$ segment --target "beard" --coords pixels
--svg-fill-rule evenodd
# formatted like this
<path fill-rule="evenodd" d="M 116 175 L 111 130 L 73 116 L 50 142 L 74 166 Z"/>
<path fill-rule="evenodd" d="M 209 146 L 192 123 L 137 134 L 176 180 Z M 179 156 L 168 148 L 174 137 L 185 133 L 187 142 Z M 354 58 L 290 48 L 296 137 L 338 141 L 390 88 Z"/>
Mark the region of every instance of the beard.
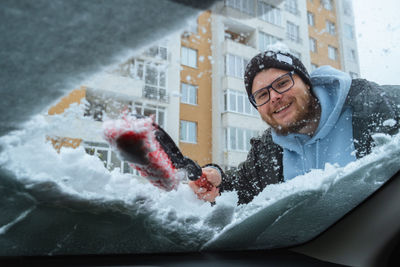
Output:
<path fill-rule="evenodd" d="M 303 130 L 307 130 L 308 126 L 310 128 L 319 122 L 320 114 L 320 106 L 319 102 L 317 98 L 310 94 L 310 97 L 306 107 L 298 113 L 292 122 L 283 125 L 281 124 L 268 122 L 267 118 L 262 117 L 263 120 L 274 130 L 276 134 L 281 135 L 287 135 L 291 133 L 299 133 Z"/>

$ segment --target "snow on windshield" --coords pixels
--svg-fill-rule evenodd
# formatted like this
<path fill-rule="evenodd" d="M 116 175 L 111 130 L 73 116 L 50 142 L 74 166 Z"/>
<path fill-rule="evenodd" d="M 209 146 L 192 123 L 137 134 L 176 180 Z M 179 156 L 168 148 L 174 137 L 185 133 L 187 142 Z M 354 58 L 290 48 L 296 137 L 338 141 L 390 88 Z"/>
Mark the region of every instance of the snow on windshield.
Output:
<path fill-rule="evenodd" d="M 1 147 L 0 164 L 12 173 L 17 183 L 10 186 L 9 191 L 19 189 L 19 194 L 24 195 L 24 203 L 12 210 L 3 210 L 0 227 L 0 250 L 2 255 L 18 255 L 26 252 L 28 241 L 16 233 L 27 232 L 36 237 L 42 230 L 34 224 L 37 217 L 46 225 L 53 221 L 65 227 L 58 236 L 49 231 L 49 241 L 36 246 L 29 254 L 83 253 L 99 252 L 95 242 L 111 233 L 119 238 L 123 228 L 125 246 L 118 247 L 118 239 L 101 243 L 103 253 L 127 252 L 182 251 L 205 249 L 249 248 L 275 248 L 302 243 L 319 234 L 366 198 L 397 172 L 400 153 L 400 134 L 393 137 L 378 133 L 374 137 L 378 145 L 371 154 L 342 168 L 328 163 L 323 170 L 314 170 L 305 175 L 297 177 L 285 183 L 267 186 L 250 204 L 237 206 L 236 192 L 226 192 L 216 199 L 216 204 L 212 205 L 196 198 L 187 184 L 181 184 L 177 190 L 165 192 L 142 180 L 132 178 L 131 174 L 122 174 L 118 168 L 110 172 L 97 156 L 87 154 L 82 146 L 75 149 L 62 147 L 59 154 L 46 137 L 56 129 L 65 131 L 69 128 L 77 126 L 75 117 L 81 117 L 89 123 L 92 117 L 83 117 L 85 103 L 72 105 L 63 115 L 57 115 L 51 120 L 47 114 L 37 115 L 23 126 L 22 130 L 12 132 L 0 138 Z M 63 213 L 67 213 L 72 222 L 45 217 L 44 210 L 54 208 Z M 125 227 L 134 226 L 135 230 L 128 230 L 121 226 L 122 221 Z M 14 245 L 8 247 L 6 240 Z M 84 252 L 78 249 L 85 246 Z"/>

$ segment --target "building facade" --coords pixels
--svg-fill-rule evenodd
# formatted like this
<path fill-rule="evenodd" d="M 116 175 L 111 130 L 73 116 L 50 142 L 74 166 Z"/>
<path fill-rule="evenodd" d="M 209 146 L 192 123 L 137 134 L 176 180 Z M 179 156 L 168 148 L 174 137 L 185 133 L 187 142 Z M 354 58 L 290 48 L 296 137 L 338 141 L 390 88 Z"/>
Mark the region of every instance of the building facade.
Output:
<path fill-rule="evenodd" d="M 341 69 L 345 72 L 349 73 L 352 78 L 356 78 L 360 77 L 360 70 L 356 37 L 355 25 L 354 18 L 352 2 L 351 0 L 336 0 L 336 8 L 338 15 L 338 31 L 340 43 L 339 50 L 341 51 L 340 55 L 342 64 Z"/>
<path fill-rule="evenodd" d="M 212 158 L 212 95 L 212 66 L 213 60 L 211 56 L 211 42 L 212 38 L 211 31 L 211 11 L 204 11 L 196 20 L 191 23 L 191 27 L 184 31 L 181 37 L 181 47 L 180 96 L 180 127 L 179 146 L 183 154 L 187 155 L 195 160 L 201 165 L 211 162 Z"/>

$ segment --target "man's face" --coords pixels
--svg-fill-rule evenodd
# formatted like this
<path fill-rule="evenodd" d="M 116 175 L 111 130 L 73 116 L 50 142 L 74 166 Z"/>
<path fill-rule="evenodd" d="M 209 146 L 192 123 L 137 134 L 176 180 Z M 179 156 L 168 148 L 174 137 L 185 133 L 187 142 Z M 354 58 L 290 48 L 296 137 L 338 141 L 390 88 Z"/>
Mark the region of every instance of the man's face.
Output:
<path fill-rule="evenodd" d="M 317 106 L 319 106 L 310 91 L 310 87 L 296 74 L 293 75 L 294 85 L 289 91 L 280 94 L 271 89 L 270 92 L 270 101 L 267 103 L 257 108 L 263 120 L 275 130 L 278 134 L 285 135 L 289 133 L 309 133 L 303 130 L 313 122 L 315 123 L 317 115 Z M 265 70 L 258 73 L 253 80 L 252 93 L 271 84 L 274 80 L 288 72 L 289 71 L 272 68 Z"/>

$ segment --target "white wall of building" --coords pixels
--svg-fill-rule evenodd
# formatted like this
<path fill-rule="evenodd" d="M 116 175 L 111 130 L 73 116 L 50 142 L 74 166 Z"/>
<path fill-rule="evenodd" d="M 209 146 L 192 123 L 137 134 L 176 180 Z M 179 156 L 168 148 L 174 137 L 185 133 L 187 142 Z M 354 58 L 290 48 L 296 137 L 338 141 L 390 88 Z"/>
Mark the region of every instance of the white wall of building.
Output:
<path fill-rule="evenodd" d="M 144 82 L 140 80 L 136 80 L 131 78 L 113 74 L 109 73 L 103 73 L 96 75 L 89 80 L 84 83 L 84 87 L 94 88 L 100 91 L 105 91 L 119 95 L 123 95 L 127 97 L 134 98 L 141 97 L 142 93 L 140 90 L 134 90 L 134 88 L 143 88 Z"/>
<path fill-rule="evenodd" d="M 169 97 L 169 102 L 166 108 L 166 122 L 167 120 L 166 130 L 175 142 L 177 145 L 179 141 L 179 136 L 180 96 L 179 98 L 180 90 L 180 69 L 181 65 L 180 61 L 181 39 L 180 33 L 176 33 L 168 37 L 168 56 L 167 87 L 167 93 Z"/>
<path fill-rule="evenodd" d="M 223 111 L 223 93 L 222 82 L 224 74 L 224 64 L 225 60 L 223 54 L 224 31 L 223 20 L 223 16 L 219 15 L 214 10 L 211 17 L 212 45 L 212 56 L 214 63 L 212 66 L 212 162 L 223 165 L 223 128 L 221 119 L 221 115 Z M 221 8 L 218 4 L 215 8 Z"/>
<path fill-rule="evenodd" d="M 358 76 L 360 73 L 358 51 L 356 39 L 356 32 L 354 20 L 354 16 L 352 2 L 351 0 L 337 0 L 336 3 L 338 26 L 339 37 L 341 54 L 342 69 L 348 73 L 356 73 Z M 348 30 L 347 27 L 351 27 L 353 31 L 353 38 L 349 38 Z M 353 50 L 355 54 L 355 59 L 353 56 L 351 50 Z"/>

